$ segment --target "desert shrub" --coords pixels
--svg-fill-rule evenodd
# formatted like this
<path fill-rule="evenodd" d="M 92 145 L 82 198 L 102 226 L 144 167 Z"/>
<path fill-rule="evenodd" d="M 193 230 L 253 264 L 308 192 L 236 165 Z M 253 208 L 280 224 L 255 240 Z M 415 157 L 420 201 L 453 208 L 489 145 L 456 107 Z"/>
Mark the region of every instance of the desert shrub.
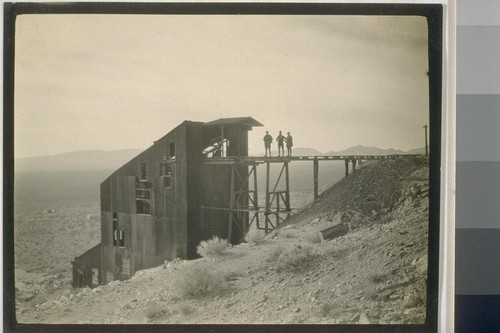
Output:
<path fill-rule="evenodd" d="M 324 317 L 328 316 L 333 308 L 333 305 L 330 303 L 322 303 L 318 308 L 319 315 L 323 316 Z"/>
<path fill-rule="evenodd" d="M 167 310 L 159 306 L 156 302 L 152 301 L 150 301 L 146 304 L 145 308 L 144 313 L 145 311 L 145 315 L 148 319 L 152 319 L 161 315 L 165 314 L 167 311 Z"/>
<path fill-rule="evenodd" d="M 189 304 L 185 302 L 177 304 L 177 308 L 178 312 L 184 315 L 188 315 L 194 312 L 194 311 L 193 307 Z"/>
<path fill-rule="evenodd" d="M 173 286 L 178 295 L 182 297 L 186 296 L 189 297 L 197 297 L 219 293 L 222 290 L 224 281 L 224 274 L 217 271 L 207 263 L 196 262 L 182 269 L 174 279 Z"/>
<path fill-rule="evenodd" d="M 279 245 L 278 246 L 274 246 L 268 254 L 267 253 L 266 260 L 268 262 L 276 262 L 281 254 L 284 250 L 283 246 Z"/>
<path fill-rule="evenodd" d="M 340 247 L 334 243 L 329 243 L 324 249 L 323 251 L 324 255 L 329 256 L 335 258 L 341 258 L 345 257 L 347 253 L 346 249 Z"/>
<path fill-rule="evenodd" d="M 265 236 L 263 232 L 257 229 L 253 229 L 248 232 L 245 237 L 245 241 L 252 243 L 256 243 L 257 244 L 261 242 L 265 239 Z"/>
<path fill-rule="evenodd" d="M 278 235 L 280 238 L 284 238 L 288 239 L 291 238 L 295 238 L 296 236 L 295 232 L 294 232 L 290 230 L 281 230 L 278 234 Z"/>
<path fill-rule="evenodd" d="M 312 243 L 321 243 L 321 239 L 318 232 L 313 232 L 305 235 L 304 238 L 308 241 Z"/>
<path fill-rule="evenodd" d="M 303 264 L 310 260 L 312 256 L 312 250 L 310 247 L 302 245 L 298 245 L 284 251 L 279 255 L 277 265 L 278 268 L 291 270 L 299 267 Z"/>
<path fill-rule="evenodd" d="M 197 252 L 200 256 L 204 257 L 208 257 L 220 255 L 224 253 L 227 250 L 228 244 L 227 240 L 214 236 L 214 238 L 206 241 L 201 241 L 199 246 L 198 244 L 197 248 Z"/>
<path fill-rule="evenodd" d="M 233 270 L 231 270 L 223 273 L 224 282 L 225 281 L 232 281 L 240 277 L 244 276 L 245 275 L 241 272 Z"/>
<path fill-rule="evenodd" d="M 267 261 L 275 263 L 276 269 L 292 270 L 297 268 L 309 261 L 313 256 L 312 248 L 308 246 L 302 245 L 296 245 L 296 246 L 285 248 L 281 246 L 278 246 L 274 248 L 269 252 L 267 257 Z"/>
<path fill-rule="evenodd" d="M 385 282 L 388 278 L 387 274 L 380 273 L 378 274 L 373 274 L 369 276 L 369 281 L 372 283 L 377 284 Z"/>

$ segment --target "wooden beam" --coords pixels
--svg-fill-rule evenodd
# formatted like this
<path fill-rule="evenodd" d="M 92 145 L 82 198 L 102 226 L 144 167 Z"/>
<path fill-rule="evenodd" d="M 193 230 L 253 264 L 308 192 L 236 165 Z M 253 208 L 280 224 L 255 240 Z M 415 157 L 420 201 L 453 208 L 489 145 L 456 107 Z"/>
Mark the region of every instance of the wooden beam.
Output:
<path fill-rule="evenodd" d="M 289 167 L 288 163 L 284 163 L 286 164 L 286 171 L 285 175 L 286 179 L 286 194 L 285 192 L 286 207 L 287 211 L 290 211 L 290 195 L 289 176 Z M 290 216 L 289 212 L 287 215 L 287 218 L 291 217 Z"/>
<path fill-rule="evenodd" d="M 318 189 L 318 179 L 319 167 L 319 163 L 317 158 L 315 158 L 313 162 L 313 170 L 314 188 L 314 201 L 318 200 L 319 196 Z"/>
<path fill-rule="evenodd" d="M 229 205 L 231 209 L 233 209 L 235 193 L 234 192 L 234 170 L 235 166 L 234 165 L 231 169 L 231 173 L 230 192 L 230 200 Z M 231 244 L 232 232 L 232 228 L 233 220 L 232 222 L 233 217 L 233 213 L 231 210 L 229 213 L 228 238 L 228 240 Z"/>
<path fill-rule="evenodd" d="M 266 194 L 265 213 L 265 232 L 266 236 L 268 234 L 268 230 L 269 216 L 268 216 L 270 209 L 270 195 L 269 191 L 270 171 L 270 164 L 268 161 L 266 164 Z"/>
<path fill-rule="evenodd" d="M 258 193 L 257 170 L 255 165 L 251 168 L 253 168 L 254 180 L 254 209 L 258 211 L 259 210 Z M 256 214 L 257 227 L 259 224 L 259 214 Z"/>
<path fill-rule="evenodd" d="M 349 161 L 347 158 L 345 161 L 344 159 L 345 165 L 345 177 L 348 177 L 349 169 Z"/>

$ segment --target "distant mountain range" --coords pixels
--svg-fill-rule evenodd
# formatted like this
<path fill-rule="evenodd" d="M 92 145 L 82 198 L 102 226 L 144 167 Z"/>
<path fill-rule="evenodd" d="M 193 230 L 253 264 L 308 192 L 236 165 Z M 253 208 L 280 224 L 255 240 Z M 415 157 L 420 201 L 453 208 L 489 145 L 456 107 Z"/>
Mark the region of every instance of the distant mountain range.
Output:
<path fill-rule="evenodd" d="M 401 154 L 405 154 L 406 152 L 392 148 L 388 149 L 383 149 L 375 147 L 366 147 L 361 145 L 357 145 L 338 152 L 332 151 L 327 152 L 325 155 L 382 155 Z"/>
<path fill-rule="evenodd" d="M 17 159 L 15 161 L 15 172 L 60 171 L 80 171 L 115 170 L 142 152 L 142 150 L 136 149 L 126 149 L 124 150 L 109 151 L 99 150 L 91 150 L 65 153 L 61 154 Z M 306 148 L 298 147 L 293 149 L 293 155 L 298 156 L 346 155 L 401 154 L 407 153 L 412 154 L 422 154 L 425 152 L 424 148 L 415 149 L 405 152 L 401 150 L 391 149 L 383 149 L 375 147 L 366 147 L 359 145 L 337 152 L 331 151 L 324 153 L 312 148 Z M 277 152 L 273 152 L 273 155 L 277 154 Z"/>
<path fill-rule="evenodd" d="M 72 170 L 76 171 L 93 170 L 115 170 L 139 154 L 143 150 L 135 149 L 127 149 L 123 150 L 110 151 L 98 150 L 92 150 L 66 153 L 54 155 L 15 159 L 15 172 L 21 172 L 50 171 L 63 171 Z"/>

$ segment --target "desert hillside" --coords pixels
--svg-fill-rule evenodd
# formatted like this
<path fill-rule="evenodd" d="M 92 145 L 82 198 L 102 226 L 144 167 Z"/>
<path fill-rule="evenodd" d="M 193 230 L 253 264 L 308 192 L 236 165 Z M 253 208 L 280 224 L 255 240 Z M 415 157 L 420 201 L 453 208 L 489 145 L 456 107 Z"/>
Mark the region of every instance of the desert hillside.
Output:
<path fill-rule="evenodd" d="M 424 157 L 366 163 L 354 174 L 340 181 L 322 194 L 320 200 L 306 207 L 278 229 L 266 236 L 251 230 L 246 243 L 230 247 L 208 244 L 200 250 L 204 257 L 191 261 L 175 260 L 155 268 L 138 272 L 128 281 L 118 281 L 92 289 L 68 289 L 44 293 L 44 297 L 17 298 L 17 321 L 28 323 L 146 323 L 159 324 L 182 323 L 274 323 L 391 324 L 425 323 L 428 225 L 428 181 L 416 181 L 402 190 L 400 179 L 403 175 L 416 175 L 418 179 L 428 178 L 428 162 Z M 346 226 L 346 234 L 332 239 L 322 239 L 318 231 L 341 224 Z"/>

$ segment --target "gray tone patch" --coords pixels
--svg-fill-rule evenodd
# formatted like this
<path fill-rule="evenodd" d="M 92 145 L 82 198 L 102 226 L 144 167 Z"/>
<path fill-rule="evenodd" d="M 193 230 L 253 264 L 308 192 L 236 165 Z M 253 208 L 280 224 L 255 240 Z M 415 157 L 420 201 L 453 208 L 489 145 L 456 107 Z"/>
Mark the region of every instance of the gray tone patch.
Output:
<path fill-rule="evenodd" d="M 500 25 L 500 2 L 497 0 L 482 0 L 479 2 L 476 0 L 459 0 L 456 5 L 457 11 L 457 25 Z"/>
<path fill-rule="evenodd" d="M 456 195 L 456 228 L 496 228 L 500 229 L 500 204 L 498 200 L 500 197 L 500 162 L 457 162 L 456 175 L 456 184 L 457 188 Z"/>
<path fill-rule="evenodd" d="M 497 62 L 500 57 L 500 26 L 457 26 L 457 94 L 500 94 L 500 67 Z"/>
<path fill-rule="evenodd" d="M 457 161 L 500 161 L 500 135 L 498 135 L 500 127 L 500 95 L 457 95 Z"/>
<path fill-rule="evenodd" d="M 456 295 L 496 295 L 500 294 L 500 256 L 500 229 L 456 229 Z"/>

